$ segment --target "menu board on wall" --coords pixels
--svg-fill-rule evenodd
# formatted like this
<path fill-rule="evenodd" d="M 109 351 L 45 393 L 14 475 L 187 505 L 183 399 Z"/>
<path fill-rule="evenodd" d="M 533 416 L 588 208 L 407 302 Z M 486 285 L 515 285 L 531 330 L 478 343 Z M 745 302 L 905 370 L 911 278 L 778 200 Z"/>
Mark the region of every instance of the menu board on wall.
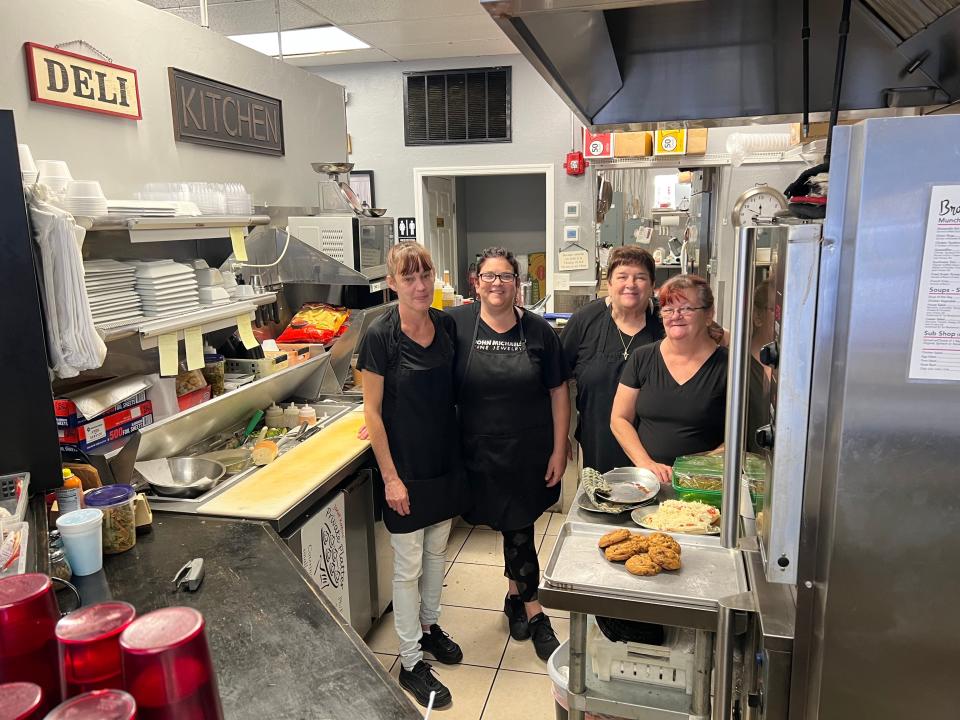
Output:
<path fill-rule="evenodd" d="M 912 347 L 909 377 L 915 379 L 960 381 L 960 185 L 933 186 L 928 214 Z"/>
<path fill-rule="evenodd" d="M 177 141 L 278 156 L 284 156 L 282 105 L 280 99 L 273 98 L 174 68 L 169 68 L 169 77 L 175 136 Z"/>

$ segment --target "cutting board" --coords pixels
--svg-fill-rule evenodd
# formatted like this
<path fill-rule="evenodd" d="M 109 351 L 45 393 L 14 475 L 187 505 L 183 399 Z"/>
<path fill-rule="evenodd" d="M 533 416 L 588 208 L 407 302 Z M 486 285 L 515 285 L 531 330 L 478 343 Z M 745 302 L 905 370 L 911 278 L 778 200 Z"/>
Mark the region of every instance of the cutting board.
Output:
<path fill-rule="evenodd" d="M 198 508 L 199 514 L 224 515 L 255 519 L 276 519 L 307 496 L 316 488 L 364 452 L 370 447 L 369 441 L 357 439 L 357 433 L 364 422 L 363 410 L 359 409 L 341 418 L 300 445 L 287 452 L 272 463 L 262 468 L 249 478 L 237 484 Z"/>

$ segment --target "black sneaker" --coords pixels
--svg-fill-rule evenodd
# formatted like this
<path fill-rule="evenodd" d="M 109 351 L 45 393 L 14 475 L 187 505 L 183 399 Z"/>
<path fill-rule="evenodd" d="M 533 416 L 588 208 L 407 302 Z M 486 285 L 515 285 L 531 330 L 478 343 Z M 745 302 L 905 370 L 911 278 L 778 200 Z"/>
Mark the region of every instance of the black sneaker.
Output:
<path fill-rule="evenodd" d="M 399 685 L 412 694 L 418 703 L 424 707 L 428 706 L 431 691 L 436 692 L 433 708 L 444 708 L 452 703 L 452 698 L 449 691 L 433 673 L 431 665 L 421 660 L 415 666 L 411 671 L 401 667 L 399 675 Z"/>
<path fill-rule="evenodd" d="M 516 640 L 521 641 L 528 639 L 530 636 L 530 632 L 524 604 L 519 595 L 506 595 L 504 602 L 504 614 L 508 617 L 510 636 Z"/>
<path fill-rule="evenodd" d="M 432 624 L 429 633 L 424 633 L 420 640 L 420 645 L 423 652 L 428 652 L 439 662 L 445 664 L 456 664 L 462 662 L 463 656 L 461 648 L 436 624 Z"/>
<path fill-rule="evenodd" d="M 560 644 L 556 637 L 548 616 L 541 612 L 529 620 L 529 624 L 530 632 L 537 656 L 542 660 L 547 661 L 552 653 L 558 648 Z"/>

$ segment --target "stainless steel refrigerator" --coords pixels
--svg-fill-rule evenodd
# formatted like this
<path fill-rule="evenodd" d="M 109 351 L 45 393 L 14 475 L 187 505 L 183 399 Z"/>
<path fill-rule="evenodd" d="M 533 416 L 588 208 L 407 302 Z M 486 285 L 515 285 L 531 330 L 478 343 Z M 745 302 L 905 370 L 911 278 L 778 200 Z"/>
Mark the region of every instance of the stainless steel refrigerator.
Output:
<path fill-rule="evenodd" d="M 757 406 L 766 412 L 757 439 L 769 463 L 768 486 L 756 519 L 745 523 L 757 536 L 742 539 L 750 572 L 752 600 L 731 611 L 749 622 L 724 626 L 734 643 L 718 638 L 718 648 L 744 647 L 744 665 L 727 673 L 732 661 L 719 656 L 715 716 L 836 720 L 901 720 L 960 717 L 960 367 L 960 115 L 868 120 L 834 129 L 827 217 L 822 223 L 792 223 L 743 231 L 739 262 L 750 263 L 750 247 L 762 233 L 772 237 L 774 268 L 770 290 L 772 322 L 764 353 L 750 353 L 749 338 L 735 332 L 742 395 L 732 402 L 741 417 Z M 740 329 L 752 306 L 747 272 L 737 272 L 746 284 L 738 287 Z M 751 383 L 748 373 L 751 362 L 763 367 Z M 744 436 L 759 429 L 741 421 Z"/>

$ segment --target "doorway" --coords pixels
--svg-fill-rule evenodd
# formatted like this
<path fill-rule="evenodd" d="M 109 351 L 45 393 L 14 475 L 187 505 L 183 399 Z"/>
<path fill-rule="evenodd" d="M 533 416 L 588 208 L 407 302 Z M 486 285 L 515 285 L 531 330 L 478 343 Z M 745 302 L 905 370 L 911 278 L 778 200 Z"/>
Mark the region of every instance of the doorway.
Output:
<path fill-rule="evenodd" d="M 482 248 L 500 244 L 515 253 L 521 265 L 521 275 L 531 274 L 535 283 L 532 292 L 534 299 L 551 295 L 553 286 L 554 222 L 554 187 L 553 164 L 548 165 L 480 166 L 414 169 L 415 209 L 418 226 L 423 229 L 418 238 L 432 254 L 439 271 L 449 270 L 457 292 L 467 298 L 472 294 L 467 271 Z M 548 300 L 548 311 L 553 303 Z"/>

